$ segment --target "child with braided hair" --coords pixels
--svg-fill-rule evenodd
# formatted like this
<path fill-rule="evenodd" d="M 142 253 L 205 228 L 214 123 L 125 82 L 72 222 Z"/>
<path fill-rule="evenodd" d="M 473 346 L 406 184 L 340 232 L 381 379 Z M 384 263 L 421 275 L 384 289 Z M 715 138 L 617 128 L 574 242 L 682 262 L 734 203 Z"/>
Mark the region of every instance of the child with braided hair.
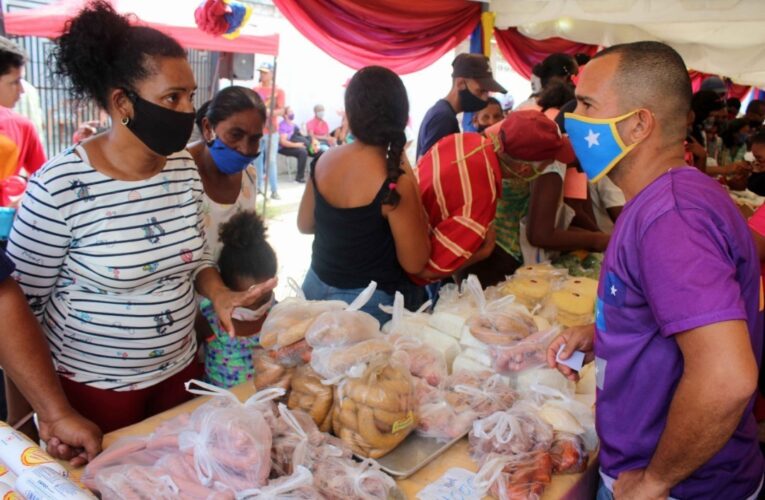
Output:
<path fill-rule="evenodd" d="M 405 129 L 409 112 L 408 98 L 402 81 L 396 74 L 386 68 L 371 66 L 359 70 L 350 81 L 345 94 L 345 109 L 355 142 L 326 151 L 316 162 L 301 202 L 298 218 L 298 227 L 304 234 L 315 234 L 311 266 L 302 285 L 306 297 L 313 300 L 338 299 L 350 302 L 373 280 L 378 287 L 372 298 L 363 309 L 383 322 L 388 318 L 377 306 L 392 304 L 395 291 L 411 286 L 406 275 L 420 273 L 426 265 L 430 252 L 428 226 L 421 202 L 416 179 L 403 153 L 406 142 Z"/>

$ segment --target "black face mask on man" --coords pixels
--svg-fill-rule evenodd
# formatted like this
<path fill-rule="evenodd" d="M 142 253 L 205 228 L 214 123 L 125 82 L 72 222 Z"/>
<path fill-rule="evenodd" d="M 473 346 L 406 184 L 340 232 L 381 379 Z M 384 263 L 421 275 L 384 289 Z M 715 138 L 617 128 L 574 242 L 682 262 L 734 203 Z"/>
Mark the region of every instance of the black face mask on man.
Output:
<path fill-rule="evenodd" d="M 460 106 L 464 112 L 476 112 L 482 110 L 488 105 L 488 101 L 485 101 L 473 94 L 466 85 L 465 88 L 460 90 L 458 95 Z"/>
<path fill-rule="evenodd" d="M 134 135 L 150 149 L 159 155 L 166 156 L 184 149 L 191 135 L 194 125 L 195 113 L 185 113 L 172 110 L 150 102 L 142 98 L 135 92 L 127 91 L 126 94 L 133 104 L 134 113 L 133 118 L 124 118 L 122 122 Z"/>

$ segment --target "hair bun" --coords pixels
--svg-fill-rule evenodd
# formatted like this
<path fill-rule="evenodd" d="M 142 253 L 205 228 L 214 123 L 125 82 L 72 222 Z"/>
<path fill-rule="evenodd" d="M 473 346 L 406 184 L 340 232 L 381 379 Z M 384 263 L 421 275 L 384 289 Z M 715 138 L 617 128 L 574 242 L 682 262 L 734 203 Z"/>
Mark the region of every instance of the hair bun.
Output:
<path fill-rule="evenodd" d="M 232 216 L 227 222 L 222 225 L 219 230 L 219 237 L 224 246 L 240 249 L 248 249 L 262 244 L 266 237 L 267 230 L 263 221 L 254 211 L 241 211 Z"/>

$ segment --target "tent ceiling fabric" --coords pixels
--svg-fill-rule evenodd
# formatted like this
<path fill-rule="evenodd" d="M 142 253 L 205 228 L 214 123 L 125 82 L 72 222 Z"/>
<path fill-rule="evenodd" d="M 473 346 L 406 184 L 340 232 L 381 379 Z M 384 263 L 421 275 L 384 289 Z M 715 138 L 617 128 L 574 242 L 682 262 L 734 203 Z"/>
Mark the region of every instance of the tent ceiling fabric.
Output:
<path fill-rule="evenodd" d="M 659 40 L 673 46 L 683 57 L 688 67 L 702 72 L 727 76 L 737 83 L 765 87 L 765 2 L 759 0 L 491 0 L 491 10 L 497 14 L 496 26 L 502 28 L 517 26 L 521 33 L 534 39 L 542 39 L 556 36 L 574 41 L 605 46 L 641 40 Z"/>

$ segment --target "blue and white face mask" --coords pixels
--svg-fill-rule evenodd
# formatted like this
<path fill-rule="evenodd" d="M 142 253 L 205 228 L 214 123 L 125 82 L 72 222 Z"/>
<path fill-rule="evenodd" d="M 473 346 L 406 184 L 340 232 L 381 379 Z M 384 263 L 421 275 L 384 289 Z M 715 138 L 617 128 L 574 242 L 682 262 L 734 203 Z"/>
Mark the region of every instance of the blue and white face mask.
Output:
<path fill-rule="evenodd" d="M 640 111 L 636 109 L 626 114 L 613 118 L 604 119 L 592 118 L 572 113 L 565 113 L 564 117 L 565 129 L 575 153 L 583 170 L 590 182 L 595 183 L 615 167 L 617 163 L 629 153 L 638 143 L 634 143 L 628 146 L 624 144 L 615 125 Z"/>
<path fill-rule="evenodd" d="M 232 175 L 242 171 L 253 161 L 259 156 L 260 152 L 253 156 L 243 155 L 238 151 L 226 145 L 220 138 L 216 138 L 208 147 L 213 160 L 217 168 L 223 173 L 227 175 Z"/>

